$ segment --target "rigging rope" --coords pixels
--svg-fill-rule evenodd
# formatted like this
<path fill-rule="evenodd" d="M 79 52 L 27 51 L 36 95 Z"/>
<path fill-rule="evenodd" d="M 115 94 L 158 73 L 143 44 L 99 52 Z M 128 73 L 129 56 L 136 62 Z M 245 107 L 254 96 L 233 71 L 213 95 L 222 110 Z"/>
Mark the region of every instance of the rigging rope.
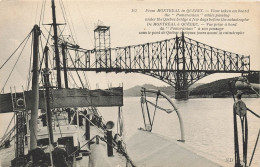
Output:
<path fill-rule="evenodd" d="M 251 163 L 254 156 L 255 151 L 258 141 L 260 133 L 260 129 L 259 128 L 258 134 L 255 145 L 253 151 L 250 161 L 249 166 L 251 166 Z"/>
<path fill-rule="evenodd" d="M 125 151 L 121 149 L 116 148 L 113 144 L 108 143 L 104 137 L 101 137 L 97 135 L 100 139 L 106 143 L 111 146 L 116 150 L 122 154 L 124 156 L 125 156 L 126 159 L 129 163 L 130 161 L 131 166 L 134 167 L 135 167 L 134 163 L 133 162 L 127 154 L 126 151 Z"/>
<path fill-rule="evenodd" d="M 43 21 L 44 23 L 44 17 L 45 15 L 44 14 L 45 12 L 46 0 L 44 0 L 44 4 L 43 8 L 44 6 L 43 11 L 42 24 L 44 28 Z"/>
<path fill-rule="evenodd" d="M 2 138 L 1 137 L 1 141 L 0 144 L 4 139 L 6 134 L 14 118 L 14 115 L 13 115 L 10 122 L 9 123 L 7 128 Z"/>
<path fill-rule="evenodd" d="M 62 4 L 61 0 L 59 0 L 60 6 L 62 12 L 63 18 L 65 23 L 66 21 L 65 14 L 63 10 L 62 6 L 61 2 Z"/>
<path fill-rule="evenodd" d="M 40 35 L 40 45 L 41 43 L 42 51 L 43 55 L 41 60 L 40 61 L 40 66 L 39 70 L 38 70 L 41 75 L 40 74 L 41 78 L 41 80 L 39 83 L 39 86 L 41 82 L 43 86 L 44 84 L 43 78 L 44 78 L 42 73 L 41 72 L 43 62 L 44 56 L 45 56 L 43 47 L 41 37 Z M 40 53 L 38 49 L 38 54 L 40 58 Z"/>
<path fill-rule="evenodd" d="M 69 19 L 69 18 L 67 14 L 65 7 L 65 6 L 62 0 L 58 0 L 60 1 L 60 5 L 62 12 L 64 20 L 65 21 L 67 20 L 70 32 L 71 36 L 72 34 L 72 39 L 75 44 L 75 41 L 73 37 L 73 32 L 74 32 L 76 41 L 77 41 L 76 33 L 75 30 L 72 20 L 71 21 L 72 25 L 71 24 L 70 26 Z M 76 72 L 83 88 L 85 87 L 83 82 L 77 70 Z M 77 87 L 79 87 L 76 82 L 72 74 L 73 73 L 69 73 L 70 76 L 73 80 Z M 90 87 L 87 77 L 83 71 L 83 74 L 87 83 L 87 86 Z M 58 27 L 61 32 L 60 34 L 61 36 L 65 28 L 65 27 L 64 25 L 64 29 L 61 31 L 60 27 Z M 75 65 L 70 54 L 69 53 L 70 57 L 70 58 L 75 68 Z M 69 13 L 68 13 L 70 17 L 70 12 L 71 11 L 68 11 Z M 42 10 L 46 10 L 44 9 L 46 8 L 42 9 Z M 50 32 L 49 30 L 49 34 L 50 36 Z M 62 35 L 63 41 L 64 39 Z M 72 28 L 71 30 L 71 26 L 72 26 Z M 44 20 L 44 15 L 43 18 Z M 44 37 L 46 38 L 45 35 Z M 77 53 L 76 54 L 78 57 Z M 72 31 L 73 29 L 74 31 Z M 70 18 L 71 19 L 71 16 Z M 47 41 L 48 43 L 48 40 Z M 93 108 L 92 109 L 93 111 Z"/>
<path fill-rule="evenodd" d="M 83 145 L 81 147 L 77 149 L 69 155 L 67 156 L 70 157 L 80 150 L 85 146 L 90 143 L 93 139 L 97 138 L 98 135 L 95 136 Z"/>
<path fill-rule="evenodd" d="M 44 2 L 46 1 L 42 1 L 41 10 L 40 17 L 38 25 L 40 26 L 41 21 L 43 13 L 44 6 Z"/>
<path fill-rule="evenodd" d="M 90 122 L 96 129 L 102 133 L 103 133 L 105 132 L 99 129 L 101 128 L 99 128 L 87 117 L 83 114 L 84 113 L 81 113 L 81 111 L 80 112 L 81 114 L 80 115 L 81 115 Z"/>
<path fill-rule="evenodd" d="M 41 71 L 43 62 L 45 55 L 46 54 L 42 54 L 42 58 L 40 62 L 40 67 L 39 71 Z M 42 50 L 42 53 L 44 53 L 44 50 L 41 37 L 40 35 L 40 42 Z M 39 50 L 38 53 L 40 56 Z M 42 78 L 43 78 L 43 77 L 42 76 Z"/>
<path fill-rule="evenodd" d="M 246 109 L 249 111 L 258 118 L 260 118 L 260 116 L 248 108 Z"/>
<path fill-rule="evenodd" d="M 70 20 L 72 24 L 72 30 L 74 31 L 75 39 L 76 43 L 78 43 L 78 41 L 76 33 L 72 19 L 70 12 L 70 10 L 68 10 L 69 15 L 68 19 L 70 16 Z M 65 8 L 64 9 L 66 12 Z M 63 2 L 62 1 L 62 3 L 63 3 Z M 68 6 L 67 7 L 68 9 Z"/>
<path fill-rule="evenodd" d="M 13 67 L 4 85 L 1 91 L 1 93 L 2 93 L 11 75 L 16 65 L 19 60 L 26 45 L 29 39 L 30 35 L 28 36 L 26 37 L 28 37 L 25 43 L 25 44 L 22 49 Z M 31 35 L 32 30 L 30 33 Z"/>
<path fill-rule="evenodd" d="M 86 81 L 87 88 L 90 89 L 91 89 L 91 86 L 90 86 L 88 78 L 86 74 L 85 75 L 85 71 L 83 71 L 83 74 Z"/>
<path fill-rule="evenodd" d="M 65 25 L 64 28 L 61 30 L 59 26 L 58 27 L 58 28 L 60 32 L 60 35 L 59 33 L 58 38 L 62 37 L 63 39 L 63 41 L 65 41 L 64 38 L 65 35 L 62 35 L 65 29 Z M 68 38 L 67 37 L 67 39 L 68 39 Z"/>
<path fill-rule="evenodd" d="M 51 34 L 52 27 L 52 23 L 50 26 L 50 30 L 47 30 L 47 29 L 44 24 L 43 22 L 44 22 L 45 15 L 44 14 L 45 12 L 46 0 L 44 0 L 43 10 L 41 14 L 42 14 L 42 18 L 41 21 L 42 19 L 41 25 L 42 23 L 42 26 L 49 35 Z M 42 33 L 46 40 L 48 41 L 44 35 L 43 33 Z M 39 25 L 40 27 L 40 22 Z M 47 25 L 49 25 L 48 23 Z"/>
<path fill-rule="evenodd" d="M 32 30 L 24 39 L 15 50 L 11 55 L 12 56 L 9 56 L 7 60 L 1 65 L 0 70 L 4 67 L 4 66 L 12 57 L 20 47 L 24 42 L 25 40 L 26 42 L 26 39 L 30 37 Z"/>
<path fill-rule="evenodd" d="M 41 33 L 45 39 L 46 41 L 45 47 L 46 46 L 47 46 L 48 43 L 50 47 L 52 44 L 49 43 L 49 37 L 53 35 L 51 35 L 52 26 L 51 24 L 50 29 L 50 30 L 46 32 L 48 32 L 48 36 L 46 39 L 46 35 L 45 37 L 44 33 Z M 51 47 L 53 50 L 54 52 L 54 49 L 55 48 Z"/>
<path fill-rule="evenodd" d="M 69 76 L 71 77 L 73 81 L 77 88 L 78 87 L 79 87 L 74 78 L 71 72 L 69 72 Z"/>
<path fill-rule="evenodd" d="M 29 87 L 31 79 L 31 65 L 32 51 L 32 44 L 34 43 L 31 43 L 31 54 L 30 58 L 29 71 L 28 77 L 27 82 L 28 80 L 27 89 L 28 91 L 29 89 Z M 50 34 L 49 32 L 47 39 L 43 33 L 41 33 L 46 40 L 46 42 L 45 46 L 49 45 L 48 44 L 50 45 L 48 41 L 49 41 Z M 44 57 L 44 54 L 43 56 L 40 63 L 40 67 L 39 71 L 41 71 Z M 40 42 L 42 50 L 42 54 L 43 52 L 44 48 L 43 50 L 43 44 L 42 40 L 43 41 L 40 35 L 40 41 L 42 42 Z M 40 56 L 39 50 L 38 53 Z"/>
<path fill-rule="evenodd" d="M 76 72 L 80 81 L 83 88 L 84 88 L 84 85 L 82 80 L 78 72 L 78 70 L 76 70 Z M 68 51 L 68 55 L 69 55 L 74 67 L 76 68 L 76 65 L 75 65 L 69 52 Z"/>
<path fill-rule="evenodd" d="M 83 21 L 84 26 L 87 31 L 89 38 L 91 41 L 92 47 L 94 47 L 94 43 L 91 37 L 88 29 L 84 20 L 81 12 L 78 7 L 78 4 L 77 6 L 78 10 L 81 16 L 82 21 Z"/>
<path fill-rule="evenodd" d="M 49 46 L 53 45 L 49 43 L 49 38 L 50 40 L 51 33 L 50 33 L 52 29 L 52 26 L 50 26 L 50 30 L 48 31 L 48 35 L 47 39 L 46 37 L 42 32 L 43 37 L 45 38 L 46 42 L 45 46 Z M 51 76 L 51 77 L 50 81 L 52 85 L 54 85 L 54 81 L 53 81 L 55 77 L 52 71 Z M 51 67 L 52 70 L 54 68 L 53 61 L 51 61 L 51 57 L 50 59 L 48 59 L 50 63 L 49 63 Z M 48 47 L 51 48 L 54 52 L 54 48 L 52 47 Z M 50 55 L 55 56 L 53 54 Z M 47 53 L 52 53 L 50 52 L 49 52 Z"/>
<path fill-rule="evenodd" d="M 61 7 L 63 8 L 65 15 L 65 17 L 68 23 L 68 25 L 71 35 L 73 42 L 76 43 L 73 37 L 73 33 L 72 32 L 69 21 L 65 7 L 65 6 L 62 0 L 61 1 Z M 77 41 L 76 37 L 76 33 L 75 36 L 76 41 Z M 73 23 L 72 22 L 72 24 L 73 24 Z"/>

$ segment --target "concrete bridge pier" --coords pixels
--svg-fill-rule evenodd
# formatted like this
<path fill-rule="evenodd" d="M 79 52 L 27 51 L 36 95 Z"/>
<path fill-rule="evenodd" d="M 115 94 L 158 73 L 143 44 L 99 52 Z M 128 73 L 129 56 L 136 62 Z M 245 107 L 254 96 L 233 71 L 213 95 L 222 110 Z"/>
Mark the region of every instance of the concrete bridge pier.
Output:
<path fill-rule="evenodd" d="M 178 71 L 176 74 L 176 78 L 175 93 L 175 99 L 184 99 L 182 100 L 188 99 L 189 95 L 188 88 L 188 72 L 185 72 L 185 65 L 183 65 L 183 69 L 182 71 Z"/>
<path fill-rule="evenodd" d="M 175 99 L 184 99 L 182 100 L 188 99 L 189 95 L 189 94 L 188 90 L 175 90 Z"/>

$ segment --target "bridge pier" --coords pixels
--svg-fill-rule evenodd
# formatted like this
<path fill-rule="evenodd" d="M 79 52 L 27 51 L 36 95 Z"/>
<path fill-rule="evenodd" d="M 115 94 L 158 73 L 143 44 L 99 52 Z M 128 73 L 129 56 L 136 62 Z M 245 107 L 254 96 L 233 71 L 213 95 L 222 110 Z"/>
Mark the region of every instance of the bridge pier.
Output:
<path fill-rule="evenodd" d="M 188 99 L 189 95 L 189 94 L 188 90 L 175 90 L 175 99 Z"/>

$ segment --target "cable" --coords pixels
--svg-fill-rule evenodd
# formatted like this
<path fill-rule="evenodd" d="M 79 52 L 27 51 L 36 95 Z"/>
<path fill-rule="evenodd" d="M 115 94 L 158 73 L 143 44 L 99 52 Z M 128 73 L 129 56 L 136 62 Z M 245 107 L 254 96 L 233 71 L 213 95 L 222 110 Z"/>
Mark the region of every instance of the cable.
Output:
<path fill-rule="evenodd" d="M 258 141 L 260 133 L 260 129 L 259 128 L 258 134 L 254 148 L 250 161 L 249 166 L 251 166 L 251 163 L 254 156 L 255 151 Z"/>
<path fill-rule="evenodd" d="M 76 71 L 76 72 L 80 81 L 83 88 L 84 88 L 84 85 L 79 74 L 77 70 Z M 75 65 L 69 52 L 68 51 L 68 55 L 70 56 L 71 61 L 73 64 L 76 69 L 76 65 Z"/>
<path fill-rule="evenodd" d="M 44 6 L 42 7 L 44 7 L 43 11 L 42 24 L 42 25 L 47 32 L 48 32 L 46 26 L 45 28 L 43 21 L 44 23 L 44 19 L 45 15 L 44 14 L 45 12 L 46 0 L 44 0 Z"/>
<path fill-rule="evenodd" d="M 87 87 L 89 89 L 91 89 L 88 78 L 84 71 L 83 70 L 83 74 L 86 81 Z"/>
<path fill-rule="evenodd" d="M 66 12 L 65 6 L 62 0 L 60 0 L 61 7 L 64 20 L 66 21 L 67 19 L 68 23 L 68 24 L 71 35 L 73 35 L 73 31 L 71 29 L 69 22 L 68 16 Z M 77 74 L 83 88 L 84 88 L 84 84 L 77 70 L 76 72 Z M 83 74 L 86 80 L 88 88 L 89 87 L 90 87 L 87 77 L 83 71 Z M 71 19 L 72 27 L 72 28 L 74 31 L 76 42 L 77 40 L 77 39 L 74 27 L 72 20 Z M 74 82 L 77 86 L 78 87 L 77 83 L 76 83 L 72 74 L 70 72 L 69 74 L 73 80 Z M 69 53 L 70 57 L 70 58 L 74 66 L 75 68 L 76 66 L 73 61 L 71 56 Z M 72 39 L 75 44 L 75 41 L 73 37 Z M 79 57 L 79 54 L 78 56 L 76 51 L 75 49 L 76 55 L 77 56 Z M 70 11 L 68 11 L 69 13 L 70 16 Z M 62 33 L 64 31 L 63 29 Z M 63 39 L 64 41 L 64 38 Z M 93 111 L 93 108 L 92 109 Z"/>
<path fill-rule="evenodd" d="M 65 14 L 62 7 L 61 0 L 59 0 L 60 4 L 60 6 L 62 13 L 64 21 L 65 23 L 66 21 Z"/>
<path fill-rule="evenodd" d="M 19 60 L 26 45 L 29 39 L 29 37 L 28 37 L 26 42 L 22 49 L 22 50 L 19 55 L 19 56 L 16 61 L 7 79 L 1 91 L 1 93 L 2 93 L 11 75 L 16 65 Z"/>
<path fill-rule="evenodd" d="M 50 26 L 50 30 L 48 31 L 48 37 L 46 38 L 45 35 L 43 33 L 41 33 L 43 36 L 45 38 L 46 42 L 45 46 L 48 46 L 48 45 L 51 46 L 52 44 L 49 43 L 49 40 L 51 35 L 52 26 Z M 53 50 L 54 51 L 53 47 L 51 47 Z M 47 45 L 47 44 L 49 44 Z"/>
<path fill-rule="evenodd" d="M 72 23 L 71 13 L 70 15 L 70 10 L 68 10 L 69 15 L 72 25 L 72 30 L 74 31 L 76 43 L 78 43 L 78 41 L 76 33 L 73 22 Z"/>
<path fill-rule="evenodd" d="M 45 46 L 49 46 L 47 45 L 51 46 L 50 42 L 49 44 L 49 38 L 50 40 L 51 33 L 50 33 L 52 29 L 52 26 L 51 26 L 49 32 L 48 30 L 48 35 L 47 39 L 46 37 L 42 32 L 43 37 L 45 38 L 46 42 Z M 52 63 L 51 59 L 49 59 L 51 68 L 53 69 L 54 68 L 53 61 Z M 53 73 L 51 73 L 51 84 L 53 84 L 53 78 L 55 78 Z M 53 47 L 49 47 L 53 50 L 54 51 Z"/>
<path fill-rule="evenodd" d="M 40 67 L 39 71 L 41 71 L 43 62 L 45 55 L 46 54 L 43 54 L 42 58 L 40 62 Z M 42 50 L 42 53 L 44 53 L 44 50 L 42 43 L 42 40 L 40 35 L 40 42 Z M 40 55 L 39 51 L 38 54 Z"/>
<path fill-rule="evenodd" d="M 86 118 L 96 129 L 102 133 L 103 133 L 105 132 L 99 129 L 101 128 L 99 128 L 88 118 L 83 114 L 82 114 L 84 118 L 85 116 L 85 120 Z"/>
<path fill-rule="evenodd" d="M 248 108 L 246 109 L 249 111 L 258 118 L 260 118 L 260 116 Z"/>
<path fill-rule="evenodd" d="M 64 28 L 61 30 L 59 26 L 58 27 L 58 28 L 60 32 L 60 35 L 59 33 L 58 38 L 62 37 L 65 42 L 64 37 L 66 35 L 62 35 L 65 29 L 65 25 Z"/>
<path fill-rule="evenodd" d="M 44 5 L 43 7 L 45 1 L 43 1 L 42 4 L 41 8 L 40 19 L 38 25 L 40 26 L 41 21 L 43 12 Z"/>
<path fill-rule="evenodd" d="M 78 4 L 77 6 L 78 10 L 81 16 L 81 18 L 83 22 L 85 28 L 86 28 L 89 38 L 91 41 L 91 43 L 94 49 L 94 43 L 91 37 L 88 29 L 84 20 L 81 12 L 78 7 Z"/>
<path fill-rule="evenodd" d="M 104 137 L 101 137 L 97 135 L 100 139 L 106 143 L 111 146 L 116 150 L 122 154 L 124 157 L 125 155 L 126 160 L 129 161 L 132 166 L 132 167 L 136 167 L 135 166 L 133 162 L 124 150 L 116 148 L 113 144 L 108 143 Z"/>
<path fill-rule="evenodd" d="M 91 139 L 78 149 L 70 154 L 68 157 L 72 156 L 73 155 L 82 148 L 86 145 L 88 144 L 94 139 L 100 136 L 97 135 L 95 136 Z"/>
<path fill-rule="evenodd" d="M 1 142 L 2 142 L 5 137 L 6 134 L 10 126 L 12 121 L 13 121 L 14 117 L 14 114 L 13 117 L 11 119 L 11 121 L 10 121 L 8 126 L 2 138 L 0 139 L 2 139 Z M 10 131 L 11 131 L 11 130 L 10 129 Z"/>
<path fill-rule="evenodd" d="M 68 20 L 68 25 L 70 33 L 71 33 L 73 42 L 75 43 L 75 40 L 74 40 L 72 31 L 70 25 L 67 15 L 63 1 L 61 1 L 61 5 L 63 8 L 65 15 L 67 22 Z"/>
<path fill-rule="evenodd" d="M 27 38 L 30 36 L 32 31 L 30 31 L 30 32 L 25 38 L 22 42 L 21 44 L 20 42 L 20 44 L 11 55 L 12 56 L 8 56 L 10 57 L 4 62 L 0 68 L 0 71 L 3 67 L 11 58 L 16 52 L 24 42 L 26 39 Z"/>
<path fill-rule="evenodd" d="M 72 74 L 71 75 L 71 71 L 69 74 L 72 79 L 73 80 L 75 85 L 78 87 L 79 87 L 75 81 L 75 80 Z"/>

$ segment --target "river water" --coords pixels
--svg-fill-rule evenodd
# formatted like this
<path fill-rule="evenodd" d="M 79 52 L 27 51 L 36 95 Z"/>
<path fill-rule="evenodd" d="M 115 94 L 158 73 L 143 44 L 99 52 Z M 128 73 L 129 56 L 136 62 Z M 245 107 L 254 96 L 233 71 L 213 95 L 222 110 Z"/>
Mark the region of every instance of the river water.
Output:
<path fill-rule="evenodd" d="M 173 99 L 182 117 L 184 123 L 186 144 L 192 148 L 197 152 L 202 152 L 200 153 L 205 154 L 210 158 L 221 162 L 226 166 L 234 166 L 234 152 L 233 109 L 232 110 L 233 103 L 233 98 L 196 98 L 183 101 Z M 132 136 L 136 132 L 139 127 L 144 127 L 142 112 L 141 111 L 140 98 L 136 97 L 125 97 L 124 102 L 123 111 L 126 135 L 126 139 Z M 178 117 L 175 112 L 169 114 L 158 109 L 154 120 L 153 131 L 154 132 L 177 140 L 180 139 L 180 129 Z M 250 160 L 255 143 L 258 131 L 260 127 L 259 119 L 254 116 L 250 113 L 248 113 L 248 127 L 249 131 L 248 152 L 248 161 Z M 247 106 L 247 107 L 259 114 L 260 114 L 260 99 L 251 98 L 243 99 Z M 101 108 L 100 110 L 106 121 L 111 120 L 116 121 L 117 109 L 113 108 Z M 259 142 L 251 166 L 260 167 L 260 144 Z M 170 106 L 166 100 L 159 98 L 158 105 L 163 107 L 166 109 L 171 109 Z M 154 106 L 148 106 L 152 116 L 154 111 Z M 155 98 L 151 98 L 148 100 L 155 102 Z M 242 139 L 238 140 L 241 144 Z M 241 131 L 240 125 L 239 130 Z"/>
<path fill-rule="evenodd" d="M 206 155 L 212 159 L 223 162 L 225 166 L 234 166 L 234 149 L 233 126 L 233 113 L 232 109 L 233 103 L 233 98 L 195 98 L 197 99 L 181 100 L 172 99 L 180 112 L 184 123 L 186 144 L 195 151 Z M 123 113 L 126 136 L 128 140 L 140 127 L 144 127 L 143 118 L 141 110 L 140 99 L 139 97 L 125 97 L 124 100 Z M 157 109 L 154 121 L 153 129 L 153 133 L 157 133 L 177 140 L 180 139 L 180 129 L 178 117 L 174 111 L 170 114 Z M 250 160 L 255 143 L 258 131 L 260 126 L 259 119 L 254 116 L 250 113 L 248 113 L 249 145 L 248 143 L 248 161 Z M 107 108 L 99 108 L 99 110 L 106 121 L 111 120 L 115 122 L 117 121 L 117 117 L 118 109 L 114 107 Z M 249 108 L 260 115 L 260 99 L 251 98 L 243 99 L 248 108 Z M 3 134 L 13 114 L 9 113 L 0 115 L 0 123 L 1 127 L 0 136 Z M 256 167 L 260 167 L 260 143 L 258 143 L 255 155 L 251 166 Z M 166 100 L 159 98 L 158 105 L 167 109 L 171 109 L 170 106 Z M 153 115 L 154 107 L 150 106 L 149 107 L 152 117 Z M 155 102 L 155 98 L 151 98 L 148 100 Z M 241 146 L 242 138 L 239 141 Z M 241 131 L 241 127 L 237 128 Z"/>

